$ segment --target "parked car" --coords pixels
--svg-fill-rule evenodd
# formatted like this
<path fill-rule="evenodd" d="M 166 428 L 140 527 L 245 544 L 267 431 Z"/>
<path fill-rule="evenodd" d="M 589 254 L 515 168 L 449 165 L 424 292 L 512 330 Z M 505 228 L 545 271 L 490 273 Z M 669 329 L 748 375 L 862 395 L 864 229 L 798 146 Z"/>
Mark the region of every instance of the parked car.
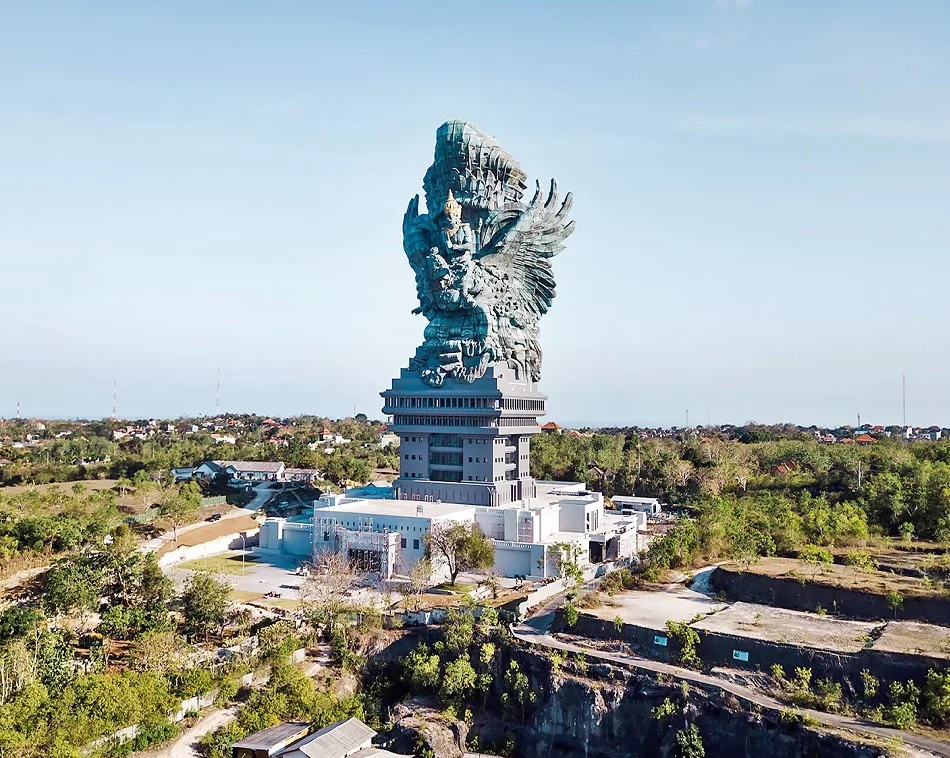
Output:
<path fill-rule="evenodd" d="M 206 519 L 206 521 L 211 522 L 215 522 L 221 519 L 223 514 L 219 513 L 215 513 L 210 516 Z"/>

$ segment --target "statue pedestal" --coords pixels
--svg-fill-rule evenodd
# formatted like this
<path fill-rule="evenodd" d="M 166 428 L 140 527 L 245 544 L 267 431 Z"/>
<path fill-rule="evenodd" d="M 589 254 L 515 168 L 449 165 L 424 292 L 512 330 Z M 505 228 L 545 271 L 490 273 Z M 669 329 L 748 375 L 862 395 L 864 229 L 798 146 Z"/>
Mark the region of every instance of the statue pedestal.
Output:
<path fill-rule="evenodd" d="M 435 388 L 424 384 L 417 373 L 403 368 L 391 388 L 381 394 L 384 399 L 383 412 L 393 419 L 388 430 L 400 436 L 400 476 L 393 484 L 396 497 L 402 499 L 446 502 L 485 506 L 501 505 L 535 496 L 535 484 L 530 475 L 530 437 L 540 431 L 537 419 L 545 413 L 547 396 L 540 393 L 533 382 L 514 379 L 514 371 L 506 366 L 489 366 L 484 376 L 469 384 L 457 383 L 448 378 L 441 387 Z"/>

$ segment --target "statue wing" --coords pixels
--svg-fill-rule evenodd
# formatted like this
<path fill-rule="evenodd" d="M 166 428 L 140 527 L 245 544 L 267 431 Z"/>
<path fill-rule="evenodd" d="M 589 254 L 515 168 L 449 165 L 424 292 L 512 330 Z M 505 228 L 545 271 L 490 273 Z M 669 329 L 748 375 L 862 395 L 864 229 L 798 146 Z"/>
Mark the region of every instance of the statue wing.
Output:
<path fill-rule="evenodd" d="M 545 195 L 538 184 L 535 195 L 527 206 L 517 203 L 508 204 L 490 215 L 481 231 L 481 239 L 486 240 L 477 256 L 480 264 L 498 281 L 498 298 L 511 304 L 506 309 L 513 317 L 527 315 L 535 322 L 548 310 L 555 295 L 555 283 L 550 259 L 564 248 L 564 242 L 574 229 L 574 221 L 566 221 L 572 205 L 572 196 L 569 192 L 559 206 L 556 182 L 552 179 L 549 193 Z"/>
<path fill-rule="evenodd" d="M 428 314 L 433 305 L 429 287 L 425 275 L 425 259 L 434 243 L 435 235 L 435 230 L 427 214 L 419 214 L 419 195 L 415 195 L 409 202 L 403 221 L 403 238 L 404 250 L 409 260 L 410 265 L 414 270 L 420 307 L 412 312 Z"/>

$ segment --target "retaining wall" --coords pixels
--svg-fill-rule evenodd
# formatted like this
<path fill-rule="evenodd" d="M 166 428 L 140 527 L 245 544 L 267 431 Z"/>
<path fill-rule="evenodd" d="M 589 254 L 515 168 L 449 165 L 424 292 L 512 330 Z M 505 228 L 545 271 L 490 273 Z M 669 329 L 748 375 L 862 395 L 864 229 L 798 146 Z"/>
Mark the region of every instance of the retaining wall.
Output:
<path fill-rule="evenodd" d="M 192 560 L 246 547 L 257 546 L 259 539 L 259 529 L 252 529 L 245 532 L 237 532 L 219 537 L 204 543 L 192 546 L 182 545 L 162 555 L 158 560 L 159 566 L 163 568 L 185 561 Z M 244 540 L 240 539 L 244 535 Z"/>
<path fill-rule="evenodd" d="M 732 599 L 781 607 L 795 610 L 814 611 L 819 605 L 830 612 L 859 619 L 877 620 L 882 619 L 915 620 L 950 626 L 950 597 L 904 597 L 903 606 L 895 611 L 889 607 L 884 595 L 836 587 L 785 577 L 771 577 L 718 566 L 711 574 L 710 585 L 713 590 L 722 592 Z"/>
<path fill-rule="evenodd" d="M 725 666 L 768 672 L 772 665 L 779 664 L 790 677 L 796 667 L 810 668 L 815 679 L 827 678 L 846 684 L 854 693 L 860 689 L 860 672 L 866 668 L 883 681 L 908 680 L 923 681 L 929 668 L 945 668 L 946 660 L 920 655 L 904 654 L 867 648 L 855 653 L 841 653 L 768 641 L 711 631 L 695 629 L 700 639 L 697 652 L 704 666 Z M 581 613 L 575 626 L 568 629 L 558 617 L 556 629 L 590 637 L 624 641 L 645 657 L 671 663 L 679 661 L 681 646 L 666 630 L 625 624 L 619 633 L 613 622 Z"/>

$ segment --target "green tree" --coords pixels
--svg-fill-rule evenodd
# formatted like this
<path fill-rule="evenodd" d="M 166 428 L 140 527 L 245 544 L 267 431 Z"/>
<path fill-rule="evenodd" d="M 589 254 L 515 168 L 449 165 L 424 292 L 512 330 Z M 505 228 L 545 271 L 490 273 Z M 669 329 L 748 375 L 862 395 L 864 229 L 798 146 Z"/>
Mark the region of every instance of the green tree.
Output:
<path fill-rule="evenodd" d="M 904 598 L 902 594 L 894 590 L 892 590 L 886 594 L 885 599 L 888 606 L 894 613 L 896 620 L 898 612 L 902 609 L 904 602 Z"/>
<path fill-rule="evenodd" d="M 945 727 L 950 721 L 950 671 L 941 671 L 929 670 L 922 688 L 922 709 L 927 719 L 933 724 L 939 727 Z"/>
<path fill-rule="evenodd" d="M 90 556 L 71 556 L 56 561 L 45 575 L 42 603 L 46 611 L 52 614 L 68 614 L 74 611 L 91 611 L 98 608 L 103 588 L 104 578 L 102 568 L 94 562 Z"/>
<path fill-rule="evenodd" d="M 188 581 L 182 595 L 182 611 L 185 623 L 185 629 L 188 634 L 200 636 L 206 640 L 213 629 L 223 627 L 229 602 L 230 585 L 218 580 L 210 572 L 196 572 Z"/>
<path fill-rule="evenodd" d="M 581 547 L 572 542 L 560 542 L 552 544 L 549 548 L 553 557 L 558 574 L 564 581 L 565 588 L 569 590 L 575 590 L 583 584 L 583 574 L 578 561 L 581 551 Z"/>
<path fill-rule="evenodd" d="M 494 550 L 491 542 L 476 523 L 451 523 L 434 523 L 425 537 L 426 546 L 432 555 L 437 557 L 445 564 L 450 576 L 450 581 L 454 585 L 460 572 L 479 571 L 490 568 L 494 561 Z"/>
<path fill-rule="evenodd" d="M 440 657 L 432 651 L 425 643 L 421 643 L 406 656 L 403 661 L 403 667 L 404 677 L 415 691 L 432 691 L 438 686 L 440 677 Z"/>
<path fill-rule="evenodd" d="M 475 689 L 477 678 L 476 673 L 467 656 L 463 655 L 445 665 L 440 688 L 440 695 L 446 700 L 453 698 L 463 699 Z"/>
<path fill-rule="evenodd" d="M 170 520 L 173 526 L 175 540 L 177 543 L 177 528 L 192 521 L 196 518 L 201 506 L 201 490 L 196 482 L 191 481 L 182 485 L 177 492 L 164 497 L 158 507 L 159 515 Z"/>
<path fill-rule="evenodd" d="M 826 549 L 813 544 L 807 544 L 799 552 L 799 559 L 812 568 L 813 573 L 811 578 L 814 580 L 819 572 L 823 570 L 825 566 L 833 564 L 833 556 L 831 552 Z"/>
<path fill-rule="evenodd" d="M 525 719 L 527 705 L 535 701 L 536 696 L 531 688 L 529 680 L 516 661 L 512 660 L 504 677 L 506 688 L 502 695 L 502 704 L 507 708 L 520 707 L 522 723 Z"/>
<path fill-rule="evenodd" d="M 448 610 L 442 624 L 442 628 L 446 646 L 450 650 L 461 652 L 466 651 L 474 640 L 476 622 L 473 608 L 469 606 L 455 606 Z"/>

